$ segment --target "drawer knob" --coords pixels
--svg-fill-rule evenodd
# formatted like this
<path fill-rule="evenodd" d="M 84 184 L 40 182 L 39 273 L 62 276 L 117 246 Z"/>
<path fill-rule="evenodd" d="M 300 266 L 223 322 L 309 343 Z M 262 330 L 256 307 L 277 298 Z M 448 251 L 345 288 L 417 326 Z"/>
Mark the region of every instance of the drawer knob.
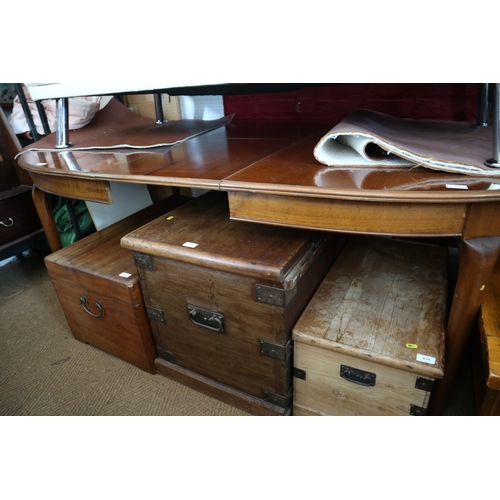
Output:
<path fill-rule="evenodd" d="M 101 303 L 99 302 L 95 302 L 95 307 L 100 311 L 97 314 L 90 311 L 86 306 L 87 302 L 87 298 L 85 296 L 81 296 L 80 301 L 80 303 L 82 307 L 87 313 L 93 317 L 97 318 L 101 317 L 103 313 L 103 309 Z"/>
<path fill-rule="evenodd" d="M 0 225 L 4 226 L 5 227 L 11 227 L 14 223 L 13 219 L 12 218 L 8 218 L 10 219 L 7 219 L 7 223 L 3 221 L 0 221 Z"/>

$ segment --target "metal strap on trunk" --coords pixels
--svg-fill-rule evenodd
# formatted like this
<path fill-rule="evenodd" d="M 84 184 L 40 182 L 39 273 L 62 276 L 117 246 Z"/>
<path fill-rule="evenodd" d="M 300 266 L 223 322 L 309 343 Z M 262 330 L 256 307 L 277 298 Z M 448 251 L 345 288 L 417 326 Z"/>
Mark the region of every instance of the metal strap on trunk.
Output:
<path fill-rule="evenodd" d="M 153 270 L 152 259 L 150 255 L 135 251 L 133 251 L 133 256 L 136 266 L 139 267 L 145 268 L 149 270 Z"/>

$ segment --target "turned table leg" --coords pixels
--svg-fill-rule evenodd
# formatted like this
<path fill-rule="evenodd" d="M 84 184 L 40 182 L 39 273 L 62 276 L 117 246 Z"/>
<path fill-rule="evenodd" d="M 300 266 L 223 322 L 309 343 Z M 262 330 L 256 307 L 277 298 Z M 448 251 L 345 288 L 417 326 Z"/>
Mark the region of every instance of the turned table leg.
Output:
<path fill-rule="evenodd" d="M 447 325 L 444 379 L 436 381 L 429 407 L 429 415 L 440 415 L 442 410 L 461 359 L 480 306 L 481 294 L 489 279 L 500 251 L 500 237 L 488 237 L 469 240 L 458 239 L 459 259 L 459 272 Z"/>
<path fill-rule="evenodd" d="M 62 244 L 60 238 L 49 201 L 47 195 L 47 193 L 39 189 L 35 186 L 32 191 L 32 196 L 34 204 L 48 240 L 50 248 L 54 252 L 62 248 Z"/>

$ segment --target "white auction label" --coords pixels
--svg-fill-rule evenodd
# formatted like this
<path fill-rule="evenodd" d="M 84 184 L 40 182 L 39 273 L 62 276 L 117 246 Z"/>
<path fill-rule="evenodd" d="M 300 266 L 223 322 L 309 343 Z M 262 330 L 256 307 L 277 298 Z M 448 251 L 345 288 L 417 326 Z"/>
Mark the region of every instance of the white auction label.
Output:
<path fill-rule="evenodd" d="M 198 246 L 198 244 L 196 243 L 189 242 L 185 242 L 182 246 L 190 248 L 194 248 Z"/>
<path fill-rule="evenodd" d="M 446 184 L 446 188 L 453 189 L 463 189 L 467 190 L 468 188 L 468 186 L 466 185 L 450 184 Z"/>
<path fill-rule="evenodd" d="M 436 360 L 434 357 L 430 356 L 423 355 L 421 354 L 417 354 L 416 359 L 418 361 L 430 364 L 436 364 Z"/>
<path fill-rule="evenodd" d="M 121 277 L 128 278 L 132 276 L 132 274 L 125 272 L 123 272 L 118 275 Z"/>

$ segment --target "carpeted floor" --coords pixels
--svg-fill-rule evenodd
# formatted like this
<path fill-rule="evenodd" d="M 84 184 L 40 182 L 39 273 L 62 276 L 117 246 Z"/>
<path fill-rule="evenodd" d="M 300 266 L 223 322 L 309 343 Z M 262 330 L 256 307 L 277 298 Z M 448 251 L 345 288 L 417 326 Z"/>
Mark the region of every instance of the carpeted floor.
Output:
<path fill-rule="evenodd" d="M 248 415 L 242 411 L 197 392 L 160 375 L 151 375 L 130 364 L 89 345 L 81 343 L 73 338 L 47 272 L 41 255 L 34 255 L 22 261 L 13 260 L 0 268 L 0 415 L 82 416 L 93 415 L 129 415 L 133 416 L 154 415 L 201 416 L 234 415 Z"/>
<path fill-rule="evenodd" d="M 35 254 L 26 257 L 23 261 L 13 259 L 0 267 L 0 416 L 92 416 L 246 416 L 245 412 L 195 391 L 160 375 L 151 375 L 94 347 L 77 341 L 73 338 L 45 267 L 42 256 Z M 445 415 L 475 415 L 472 375 L 468 356 L 461 367 L 444 412 Z"/>

